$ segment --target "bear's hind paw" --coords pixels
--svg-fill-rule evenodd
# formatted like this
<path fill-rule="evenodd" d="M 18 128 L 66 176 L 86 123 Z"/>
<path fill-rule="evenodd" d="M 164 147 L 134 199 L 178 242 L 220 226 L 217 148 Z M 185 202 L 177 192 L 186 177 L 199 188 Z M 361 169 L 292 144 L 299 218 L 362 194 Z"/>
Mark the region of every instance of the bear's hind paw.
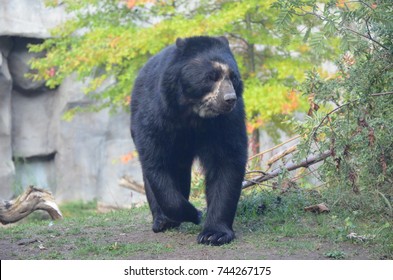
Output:
<path fill-rule="evenodd" d="M 170 229 L 179 227 L 181 223 L 170 220 L 167 218 L 158 218 L 154 220 L 152 228 L 153 232 L 158 233 L 158 232 L 162 232 Z"/>
<path fill-rule="evenodd" d="M 205 230 L 199 234 L 197 238 L 197 242 L 200 244 L 210 245 L 214 246 L 218 246 L 229 243 L 235 238 L 235 235 L 233 231 L 221 231 L 209 230 Z"/>

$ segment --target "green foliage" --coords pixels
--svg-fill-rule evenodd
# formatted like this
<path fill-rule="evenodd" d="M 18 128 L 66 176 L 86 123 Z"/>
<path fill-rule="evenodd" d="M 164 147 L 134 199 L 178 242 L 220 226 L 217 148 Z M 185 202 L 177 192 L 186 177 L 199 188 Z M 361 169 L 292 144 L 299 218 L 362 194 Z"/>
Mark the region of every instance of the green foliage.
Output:
<path fill-rule="evenodd" d="M 345 259 L 345 253 L 343 251 L 339 251 L 335 250 L 333 251 L 329 251 L 324 254 L 327 258 L 334 259 Z"/>
<path fill-rule="evenodd" d="M 393 8 L 391 0 L 371 1 L 324 1 L 324 5 L 317 4 L 316 1 L 288 0 L 278 0 L 276 6 L 284 11 L 292 13 L 294 19 L 304 21 L 306 26 L 312 16 L 314 25 L 307 26 L 320 30 L 314 34 L 308 35 L 311 48 L 316 55 L 326 55 L 333 40 L 340 40 L 341 55 L 333 56 L 338 70 L 335 74 L 328 76 L 323 71 L 316 69 L 309 72 L 300 90 L 307 95 L 312 106 L 308 116 L 304 122 L 298 123 L 297 129 L 304 139 L 297 157 L 302 158 L 311 152 L 331 150 L 332 156 L 319 170 L 320 178 L 339 189 L 342 195 L 349 189 L 358 194 L 364 192 L 369 197 L 377 198 L 385 205 L 383 213 L 391 215 L 393 196 L 393 141 Z M 284 26 L 292 23 L 284 22 Z"/>
<path fill-rule="evenodd" d="M 53 30 L 53 37 L 38 45 L 31 45 L 30 50 L 34 52 L 44 51 L 46 55 L 31 62 L 32 67 L 38 72 L 31 77 L 35 79 L 45 79 L 48 87 L 53 88 L 57 86 L 70 74 L 76 73 L 79 79 L 87 81 L 86 93 L 99 102 L 95 110 L 109 107 L 113 109 L 128 105 L 130 92 L 137 72 L 147 59 L 169 44 L 173 44 L 176 38 L 198 35 L 226 35 L 231 42 L 245 81 L 245 100 L 248 107 L 247 114 L 250 132 L 278 117 L 292 113 L 295 110 L 306 109 L 299 93 L 291 90 L 305 79 L 304 72 L 317 62 L 299 35 L 287 36 L 275 29 L 275 23 L 288 24 L 292 17 L 291 12 L 282 12 L 270 7 L 274 0 L 263 1 L 251 0 L 235 1 L 231 0 L 193 1 L 168 0 L 164 1 L 146 0 L 133 1 L 117 0 L 66 0 L 61 3 L 72 16 L 67 22 Z M 65 118 L 70 119 L 80 108 L 74 108 L 66 114 Z M 52 0 L 47 3 L 53 6 L 58 5 L 58 0 Z M 114 82 L 108 83 L 109 78 Z"/>

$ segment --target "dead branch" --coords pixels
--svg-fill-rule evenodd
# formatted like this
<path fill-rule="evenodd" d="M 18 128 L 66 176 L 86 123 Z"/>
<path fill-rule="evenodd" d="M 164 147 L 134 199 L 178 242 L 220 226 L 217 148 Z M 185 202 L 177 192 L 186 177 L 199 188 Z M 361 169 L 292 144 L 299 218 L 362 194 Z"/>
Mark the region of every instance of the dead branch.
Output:
<path fill-rule="evenodd" d="M 300 135 L 297 135 L 273 147 L 263 151 L 250 157 L 249 160 L 253 159 L 254 158 L 259 157 L 278 148 L 290 142 L 299 138 L 300 138 Z"/>
<path fill-rule="evenodd" d="M 370 95 L 372 96 L 381 96 L 392 95 L 393 93 L 393 92 L 383 92 L 379 93 L 374 93 Z"/>
<path fill-rule="evenodd" d="M 125 188 L 127 188 L 142 194 L 145 194 L 145 191 L 144 186 L 138 183 L 134 180 L 128 176 L 124 176 L 118 181 L 119 185 Z"/>
<path fill-rule="evenodd" d="M 34 186 L 29 186 L 23 193 L 14 200 L 10 201 L 6 201 L 0 202 L 0 222 L 3 224 L 7 224 L 16 222 L 24 218 L 34 211 L 39 210 L 43 210 L 47 212 L 54 220 L 62 218 L 62 214 L 55 202 L 54 198 L 50 192 L 46 190 L 41 189 Z"/>
<path fill-rule="evenodd" d="M 281 159 L 290 154 L 296 151 L 297 149 L 297 145 L 294 145 L 283 151 L 277 154 L 270 159 L 268 160 L 267 165 L 270 167 L 276 162 Z"/>
<path fill-rule="evenodd" d="M 324 160 L 330 156 L 331 156 L 331 152 L 330 150 L 317 155 L 307 157 L 306 159 L 299 163 L 290 163 L 285 165 L 285 166 L 277 168 L 265 174 L 260 176 L 254 177 L 248 180 L 247 179 L 243 181 L 242 186 L 243 189 L 254 185 L 259 183 L 264 182 L 276 177 L 280 174 L 285 170 L 292 171 L 302 167 L 308 167 L 319 162 Z"/>

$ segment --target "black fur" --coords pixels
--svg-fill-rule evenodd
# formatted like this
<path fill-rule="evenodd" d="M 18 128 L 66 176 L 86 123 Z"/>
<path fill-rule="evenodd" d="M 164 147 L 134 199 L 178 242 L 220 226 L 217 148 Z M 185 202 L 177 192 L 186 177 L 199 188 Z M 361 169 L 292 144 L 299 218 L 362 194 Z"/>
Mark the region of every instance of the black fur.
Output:
<path fill-rule="evenodd" d="M 247 135 L 246 137 L 244 106 L 242 96 L 243 87 L 237 66 L 226 39 L 222 37 L 193 37 L 177 40 L 175 45 L 169 46 L 150 59 L 141 70 L 135 82 L 131 100 L 131 133 L 138 152 L 142 168 L 146 192 L 153 219 L 153 232 L 159 232 L 177 226 L 182 222 L 200 223 L 201 213 L 188 201 L 190 192 L 191 168 L 194 159 L 198 157 L 205 171 L 206 181 L 207 215 L 203 230 L 199 235 L 197 241 L 204 244 L 219 245 L 228 243 L 235 237 L 232 226 L 241 190 L 247 157 Z M 228 92 L 227 88 L 233 88 L 236 94 L 235 99 L 226 104 L 222 96 Z M 216 95 L 207 101 L 206 94 L 214 91 Z M 229 85 L 224 89 L 222 80 Z M 212 90 L 217 84 L 217 91 Z"/>

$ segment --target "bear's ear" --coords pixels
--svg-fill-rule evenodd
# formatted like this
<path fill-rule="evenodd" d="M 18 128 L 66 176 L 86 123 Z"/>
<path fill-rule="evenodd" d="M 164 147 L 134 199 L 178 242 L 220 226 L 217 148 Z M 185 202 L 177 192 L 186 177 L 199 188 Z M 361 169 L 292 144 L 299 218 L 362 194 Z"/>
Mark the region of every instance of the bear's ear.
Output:
<path fill-rule="evenodd" d="M 176 40 L 176 47 L 181 50 L 183 50 L 185 47 L 186 43 L 186 39 L 178 38 Z"/>
<path fill-rule="evenodd" d="M 229 42 L 228 39 L 224 36 L 220 36 L 218 37 L 217 37 L 220 41 L 229 46 Z"/>

